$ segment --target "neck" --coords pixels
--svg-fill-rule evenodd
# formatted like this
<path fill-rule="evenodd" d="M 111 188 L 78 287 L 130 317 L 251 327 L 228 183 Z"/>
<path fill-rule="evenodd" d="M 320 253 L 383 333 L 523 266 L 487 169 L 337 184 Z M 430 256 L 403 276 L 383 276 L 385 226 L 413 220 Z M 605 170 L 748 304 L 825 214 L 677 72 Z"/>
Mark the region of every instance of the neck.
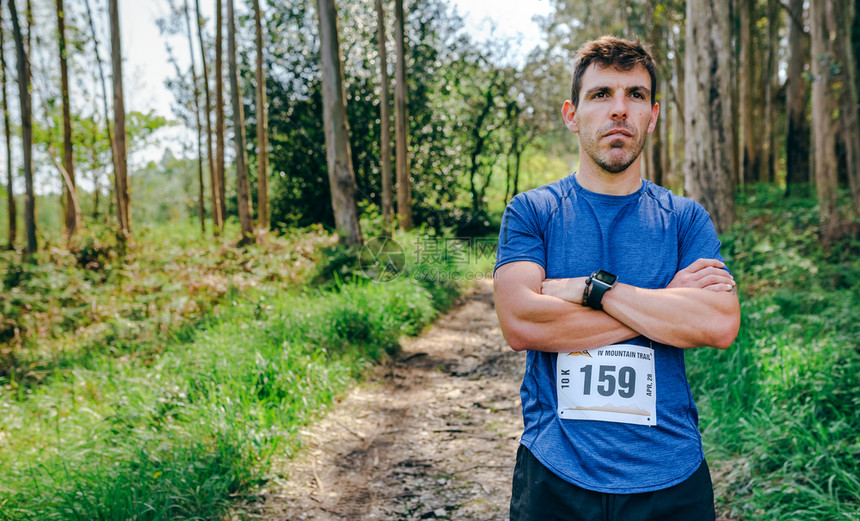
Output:
<path fill-rule="evenodd" d="M 624 171 L 616 173 L 606 171 L 593 162 L 586 154 L 580 161 L 580 169 L 576 174 L 577 180 L 582 187 L 592 192 L 608 195 L 624 196 L 634 193 L 641 187 L 642 181 L 640 176 L 641 166 L 641 155 Z"/>

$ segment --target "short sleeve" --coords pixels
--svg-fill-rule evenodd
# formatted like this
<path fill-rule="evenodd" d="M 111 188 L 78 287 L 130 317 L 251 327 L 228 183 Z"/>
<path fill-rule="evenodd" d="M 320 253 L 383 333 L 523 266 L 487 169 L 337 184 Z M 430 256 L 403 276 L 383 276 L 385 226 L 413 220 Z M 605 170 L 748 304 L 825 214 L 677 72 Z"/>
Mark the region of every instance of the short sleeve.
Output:
<path fill-rule="evenodd" d="M 529 261 L 537 263 L 546 269 L 546 247 L 542 222 L 539 213 L 534 207 L 526 196 L 527 192 L 516 196 L 508 205 L 503 215 L 498 244 L 495 270 L 507 263 L 518 261 Z"/>
<path fill-rule="evenodd" d="M 693 201 L 685 208 L 684 217 L 681 221 L 679 256 L 679 269 L 684 269 L 700 258 L 717 259 L 724 262 L 724 259 L 720 252 L 721 244 L 709 214 L 698 202 Z"/>

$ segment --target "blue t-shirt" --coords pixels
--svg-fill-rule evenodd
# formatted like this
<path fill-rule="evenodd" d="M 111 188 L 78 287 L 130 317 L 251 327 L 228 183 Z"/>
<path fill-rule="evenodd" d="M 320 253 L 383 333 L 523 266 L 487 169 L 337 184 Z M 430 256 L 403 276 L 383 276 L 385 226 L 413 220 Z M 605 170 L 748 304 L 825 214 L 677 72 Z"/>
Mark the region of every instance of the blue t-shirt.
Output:
<path fill-rule="evenodd" d="M 507 205 L 499 236 L 496 268 L 512 261 L 532 261 L 544 267 L 547 278 L 584 277 L 601 268 L 618 276 L 618 281 L 645 289 L 665 289 L 676 273 L 700 258 L 722 259 L 718 237 L 708 214 L 701 205 L 643 179 L 641 188 L 631 195 L 615 196 L 591 192 L 580 186 L 574 174 L 551 184 L 518 195 Z M 556 384 L 556 354 L 529 350 L 521 392 L 524 426 L 521 442 L 549 469 L 564 480 L 590 490 L 611 493 L 638 493 L 664 489 L 686 480 L 705 459 L 698 429 L 698 414 L 685 375 L 684 350 L 639 337 L 625 342 L 654 348 L 658 425 L 650 426 L 590 420 L 562 420 L 557 413 Z"/>

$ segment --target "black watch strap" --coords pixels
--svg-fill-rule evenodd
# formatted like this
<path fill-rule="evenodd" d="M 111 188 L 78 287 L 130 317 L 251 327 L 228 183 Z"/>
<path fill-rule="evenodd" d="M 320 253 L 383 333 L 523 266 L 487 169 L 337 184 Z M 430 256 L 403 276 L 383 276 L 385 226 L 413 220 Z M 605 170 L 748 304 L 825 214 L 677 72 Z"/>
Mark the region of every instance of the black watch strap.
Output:
<path fill-rule="evenodd" d="M 602 300 L 606 292 L 613 288 L 617 280 L 617 276 L 603 270 L 591 274 L 589 278 L 590 284 L 587 290 L 587 305 L 595 310 L 603 310 Z"/>
<path fill-rule="evenodd" d="M 589 292 L 588 299 L 588 306 L 594 309 L 599 310 L 603 309 L 602 303 L 602 299 L 604 295 L 611 287 L 605 285 L 592 283 L 591 288 Z"/>

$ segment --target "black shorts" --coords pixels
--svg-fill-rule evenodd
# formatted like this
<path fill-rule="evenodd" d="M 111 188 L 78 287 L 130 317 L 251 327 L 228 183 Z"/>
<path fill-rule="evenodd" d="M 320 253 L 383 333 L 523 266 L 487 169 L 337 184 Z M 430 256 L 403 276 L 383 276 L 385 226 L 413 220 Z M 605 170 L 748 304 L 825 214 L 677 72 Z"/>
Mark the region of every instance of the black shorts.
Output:
<path fill-rule="evenodd" d="M 520 445 L 514 472 L 510 516 L 512 521 L 715 521 L 715 516 L 712 481 L 705 461 L 691 477 L 681 483 L 665 489 L 646 493 L 630 494 L 601 493 L 581 488 L 558 477 L 537 460 L 528 449 Z"/>

